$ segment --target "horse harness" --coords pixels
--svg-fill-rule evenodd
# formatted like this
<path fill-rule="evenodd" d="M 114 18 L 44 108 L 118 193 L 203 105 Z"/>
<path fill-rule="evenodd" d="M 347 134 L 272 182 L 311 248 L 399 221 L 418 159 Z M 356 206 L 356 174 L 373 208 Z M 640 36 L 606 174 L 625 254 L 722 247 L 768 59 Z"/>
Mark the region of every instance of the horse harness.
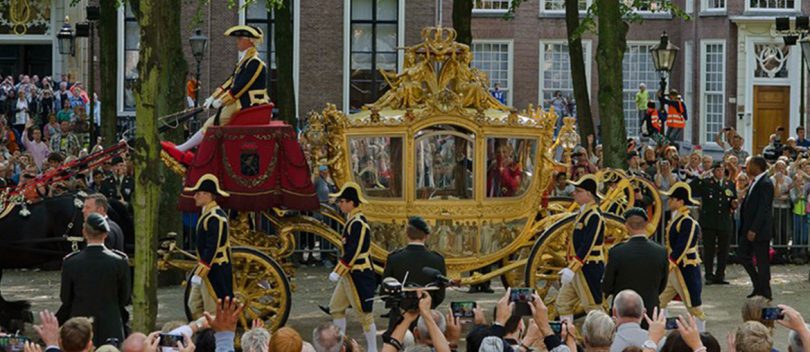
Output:
<path fill-rule="evenodd" d="M 79 242 L 84 242 L 84 238 L 81 236 L 71 236 L 70 234 L 75 225 L 77 212 L 80 212 L 78 202 L 82 201 L 76 198 L 74 210 L 71 220 L 67 225 L 66 231 L 59 237 L 23 240 L 6 243 L 0 242 L 0 247 L 16 250 L 27 251 L 27 252 L 48 255 L 64 255 L 64 251 L 46 249 L 30 248 L 31 245 L 36 245 L 50 243 L 62 243 L 66 241 L 71 243 L 71 251 L 75 252 L 79 251 Z M 30 212 L 25 207 L 21 211 L 22 215 L 24 211 L 30 216 Z M 13 209 L 13 205 L 8 207 Z"/>

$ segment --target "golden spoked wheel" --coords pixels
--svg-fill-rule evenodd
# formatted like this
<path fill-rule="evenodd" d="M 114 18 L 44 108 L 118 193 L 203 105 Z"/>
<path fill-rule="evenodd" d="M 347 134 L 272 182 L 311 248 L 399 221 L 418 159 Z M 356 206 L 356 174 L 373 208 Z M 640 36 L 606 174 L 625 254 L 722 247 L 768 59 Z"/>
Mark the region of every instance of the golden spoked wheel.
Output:
<path fill-rule="evenodd" d="M 555 302 L 560 286 L 560 278 L 559 271 L 569 265 L 566 256 L 567 246 L 577 214 L 573 213 L 557 221 L 540 235 L 532 248 L 525 270 L 524 279 L 527 287 L 533 287 L 549 308 L 549 317 L 557 317 Z M 624 238 L 623 220 L 611 214 L 603 214 L 606 221 L 605 244 L 605 254 L 611 246 Z"/>
<path fill-rule="evenodd" d="M 281 266 L 269 256 L 253 248 L 247 247 L 232 247 L 233 288 L 235 297 L 246 305 L 239 323 L 239 327 L 241 331 L 249 329 L 253 319 L 260 319 L 264 321 L 265 327 L 271 331 L 275 331 L 286 323 L 291 309 L 291 291 L 290 284 Z M 190 285 L 187 285 L 184 297 L 184 302 L 188 302 L 190 291 Z M 191 313 L 186 306 L 187 319 L 191 320 Z"/>

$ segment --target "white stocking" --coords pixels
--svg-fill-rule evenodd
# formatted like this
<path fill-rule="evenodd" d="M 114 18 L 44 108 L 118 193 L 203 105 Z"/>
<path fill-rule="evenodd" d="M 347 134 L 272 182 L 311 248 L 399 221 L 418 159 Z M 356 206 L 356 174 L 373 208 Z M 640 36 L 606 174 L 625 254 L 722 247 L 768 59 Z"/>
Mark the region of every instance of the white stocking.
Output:
<path fill-rule="evenodd" d="M 706 321 L 704 320 L 698 319 L 696 318 L 695 320 L 698 331 L 701 332 L 701 333 L 706 331 Z"/>
<path fill-rule="evenodd" d="M 177 146 L 176 148 L 180 151 L 184 153 L 189 150 L 199 145 L 203 138 L 203 133 L 202 129 L 195 132 L 195 133 L 191 138 L 182 144 Z"/>
<path fill-rule="evenodd" d="M 342 334 L 345 334 L 347 321 L 346 320 L 345 316 L 344 318 L 334 319 L 333 320 L 333 324 L 337 326 Z"/>
<path fill-rule="evenodd" d="M 377 352 L 377 344 L 376 335 L 377 333 L 376 326 L 373 322 L 369 328 L 369 330 L 364 332 L 365 337 L 367 345 L 366 352 Z"/>

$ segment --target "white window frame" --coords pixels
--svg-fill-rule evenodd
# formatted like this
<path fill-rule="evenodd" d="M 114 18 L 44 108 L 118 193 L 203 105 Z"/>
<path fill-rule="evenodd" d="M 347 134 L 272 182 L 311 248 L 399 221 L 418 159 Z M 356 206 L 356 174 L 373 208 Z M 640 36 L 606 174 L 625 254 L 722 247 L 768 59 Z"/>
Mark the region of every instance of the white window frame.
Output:
<path fill-rule="evenodd" d="M 507 93 L 507 106 L 512 106 L 514 93 L 515 92 L 514 85 L 513 75 L 514 71 L 514 56 L 513 52 L 514 48 L 514 40 L 510 39 L 475 39 L 472 43 L 471 49 L 476 44 L 507 44 L 508 50 L 508 59 L 507 57 L 508 65 L 508 69 L 507 80 L 509 85 L 506 89 Z M 493 84 L 490 80 L 491 86 Z M 489 90 L 492 87 L 488 87 Z"/>
<path fill-rule="evenodd" d="M 539 0 L 539 12 L 541 16 L 545 14 L 546 15 L 552 14 L 557 15 L 564 15 L 565 13 L 565 9 L 557 10 L 546 10 L 545 8 L 545 4 L 547 0 Z M 580 10 L 579 13 L 582 14 L 586 13 L 588 8 L 592 5 L 594 0 L 586 0 L 586 10 Z"/>
<path fill-rule="evenodd" d="M 508 12 L 508 8 L 506 9 L 479 9 L 475 7 L 476 3 L 476 0 L 470 0 L 473 1 L 473 11 L 472 9 L 473 14 L 504 14 Z M 508 0 L 504 1 L 508 4 L 511 2 Z M 481 1 L 485 1 L 487 0 L 483 0 Z"/>
<path fill-rule="evenodd" d="M 694 56 L 694 43 L 691 39 L 683 43 L 683 73 L 684 77 L 683 82 L 683 91 L 684 103 L 689 114 L 694 113 Z M 686 120 L 686 126 L 684 130 L 684 141 L 692 142 L 694 118 L 690 118 Z"/>
<path fill-rule="evenodd" d="M 726 66 L 727 50 L 726 41 L 723 39 L 706 39 L 700 41 L 700 131 L 699 140 L 701 144 L 715 144 L 713 139 L 706 138 L 708 118 L 707 115 L 707 101 L 706 97 L 707 93 L 705 84 L 707 77 L 706 64 L 707 46 L 712 45 L 722 45 L 722 56 L 721 60 L 722 66 L 722 76 L 720 80 L 722 87 L 720 92 L 721 96 L 721 128 L 725 124 L 726 104 L 726 76 L 727 64 Z M 716 92 L 711 93 L 716 95 Z"/>
<path fill-rule="evenodd" d="M 538 105 L 544 106 L 544 74 L 543 68 L 545 63 L 544 46 L 550 44 L 562 44 L 569 45 L 567 40 L 544 39 L 539 41 L 538 58 Z M 585 68 L 587 87 L 589 93 L 589 97 L 591 97 L 591 72 L 593 59 L 592 58 L 592 40 L 582 40 L 583 51 L 583 55 L 585 63 Z"/>
<path fill-rule="evenodd" d="M 659 87 L 658 82 L 660 81 L 656 78 L 655 82 L 647 82 L 647 90 L 652 97 L 652 99 L 656 99 L 656 103 L 658 102 L 655 94 Z M 634 46 L 647 46 L 656 45 L 660 42 L 656 41 L 627 41 L 626 44 L 627 47 Z M 622 108 L 623 117 L 624 119 L 624 80 L 622 83 L 622 100 L 623 110 Z M 628 137 L 639 137 L 641 133 L 641 122 L 639 122 L 639 130 L 637 135 L 630 135 L 628 132 Z M 627 77 L 627 73 L 623 71 L 623 80 Z M 627 57 L 627 52 L 625 51 L 624 57 Z M 639 89 L 636 86 L 634 89 L 635 90 Z M 627 129 L 627 125 L 625 125 L 626 131 Z M 622 64 L 622 70 L 623 68 L 623 62 Z"/>
<path fill-rule="evenodd" d="M 725 6 L 721 7 L 708 7 L 708 3 L 712 0 L 700 0 L 701 4 L 701 12 L 709 13 L 720 12 L 724 12 L 727 10 L 728 2 L 732 0 L 724 0 L 723 5 Z"/>
<path fill-rule="evenodd" d="M 293 76 L 296 111 L 297 118 L 301 116 L 299 107 L 300 101 L 299 97 L 300 57 L 300 0 L 293 0 Z M 246 22 L 246 8 L 244 5 L 244 0 L 239 0 L 239 24 L 243 26 Z M 270 69 L 270 63 L 268 57 L 267 68 Z M 273 92 L 268 92 L 272 95 Z M 268 85 L 268 91 L 270 88 Z"/>
<path fill-rule="evenodd" d="M 123 5 L 118 7 L 117 14 L 117 34 L 118 38 L 117 49 L 117 59 L 116 82 L 117 86 L 116 101 L 117 116 L 136 116 L 136 110 L 124 110 L 124 79 L 123 79 L 125 67 L 125 5 Z"/>
<path fill-rule="evenodd" d="M 344 0 L 343 37 L 343 69 L 342 110 L 347 113 L 349 112 L 350 89 L 351 55 L 351 0 Z M 398 0 L 397 33 L 397 47 L 405 47 L 405 0 Z M 398 49 L 397 56 L 397 72 L 402 71 L 403 59 L 402 51 Z"/>
<path fill-rule="evenodd" d="M 792 9 L 788 8 L 775 8 L 777 9 L 769 8 L 751 7 L 751 0 L 743 0 L 745 4 L 745 11 L 768 12 L 787 12 L 785 11 L 792 12 L 800 12 L 801 10 L 802 0 L 794 0 L 794 6 Z M 762 0 L 760 1 L 766 1 Z M 726 0 L 729 1 L 731 0 Z"/>

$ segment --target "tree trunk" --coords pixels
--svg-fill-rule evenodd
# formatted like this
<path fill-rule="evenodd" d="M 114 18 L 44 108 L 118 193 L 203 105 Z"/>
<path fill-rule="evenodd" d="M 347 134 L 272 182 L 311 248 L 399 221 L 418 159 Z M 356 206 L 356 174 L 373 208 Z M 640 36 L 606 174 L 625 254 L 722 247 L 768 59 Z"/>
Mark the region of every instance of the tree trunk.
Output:
<path fill-rule="evenodd" d="M 623 78 L 621 70 L 624 52 L 626 48 L 626 36 L 628 29 L 628 24 L 623 21 L 619 2 L 614 0 L 598 0 L 596 13 L 598 20 L 598 37 L 599 41 L 596 58 L 599 75 L 599 91 L 598 98 L 603 150 L 603 163 L 604 167 L 626 168 L 626 134 L 623 107 Z"/>
<path fill-rule="evenodd" d="M 595 134 L 595 130 L 591 112 L 585 65 L 585 60 L 590 60 L 590 58 L 585 58 L 583 50 L 581 36 L 575 34 L 579 25 L 579 19 L 578 0 L 565 0 L 565 14 L 566 26 L 568 37 L 568 43 L 570 67 L 578 122 L 578 130 L 583 144 L 587 140 L 587 136 Z"/>
<path fill-rule="evenodd" d="M 453 27 L 457 33 L 456 41 L 470 46 L 472 42 L 472 33 L 471 28 L 473 4 L 473 0 L 453 0 L 453 10 L 452 15 Z"/>
<path fill-rule="evenodd" d="M 276 91 L 271 93 L 275 100 L 280 115 L 275 119 L 284 121 L 296 127 L 297 123 L 296 101 L 295 94 L 295 85 L 293 73 L 293 31 L 292 14 L 293 0 L 283 0 L 283 5 L 275 7 L 275 28 L 274 37 L 276 52 L 276 65 L 278 78 Z"/>
<path fill-rule="evenodd" d="M 117 10 L 116 1 L 100 1 L 100 11 L 101 15 L 98 23 L 99 41 L 100 46 L 99 55 L 100 77 L 101 87 L 116 87 L 117 77 Z M 101 89 L 98 93 L 101 104 L 101 126 L 98 134 L 103 140 L 103 145 L 110 145 L 116 143 L 117 117 L 117 89 Z M 90 141 L 90 146 L 95 145 L 96 141 Z"/>
<path fill-rule="evenodd" d="M 165 11 L 166 8 L 181 8 L 181 0 L 129 0 L 140 27 L 141 43 L 138 67 L 140 79 L 135 88 L 136 108 L 136 136 L 134 153 L 136 189 L 133 204 L 136 219 L 135 272 L 133 291 L 133 329 L 142 332 L 153 331 L 157 314 L 157 239 L 160 233 L 167 230 L 159 226 L 162 211 L 165 215 L 175 213 L 174 207 L 161 209 L 160 204 L 161 193 L 178 194 L 165 188 L 159 153 L 159 140 L 157 132 L 157 118 L 162 115 L 180 110 L 183 105 L 183 76 L 186 70 L 182 54 L 180 36 L 180 11 Z"/>

